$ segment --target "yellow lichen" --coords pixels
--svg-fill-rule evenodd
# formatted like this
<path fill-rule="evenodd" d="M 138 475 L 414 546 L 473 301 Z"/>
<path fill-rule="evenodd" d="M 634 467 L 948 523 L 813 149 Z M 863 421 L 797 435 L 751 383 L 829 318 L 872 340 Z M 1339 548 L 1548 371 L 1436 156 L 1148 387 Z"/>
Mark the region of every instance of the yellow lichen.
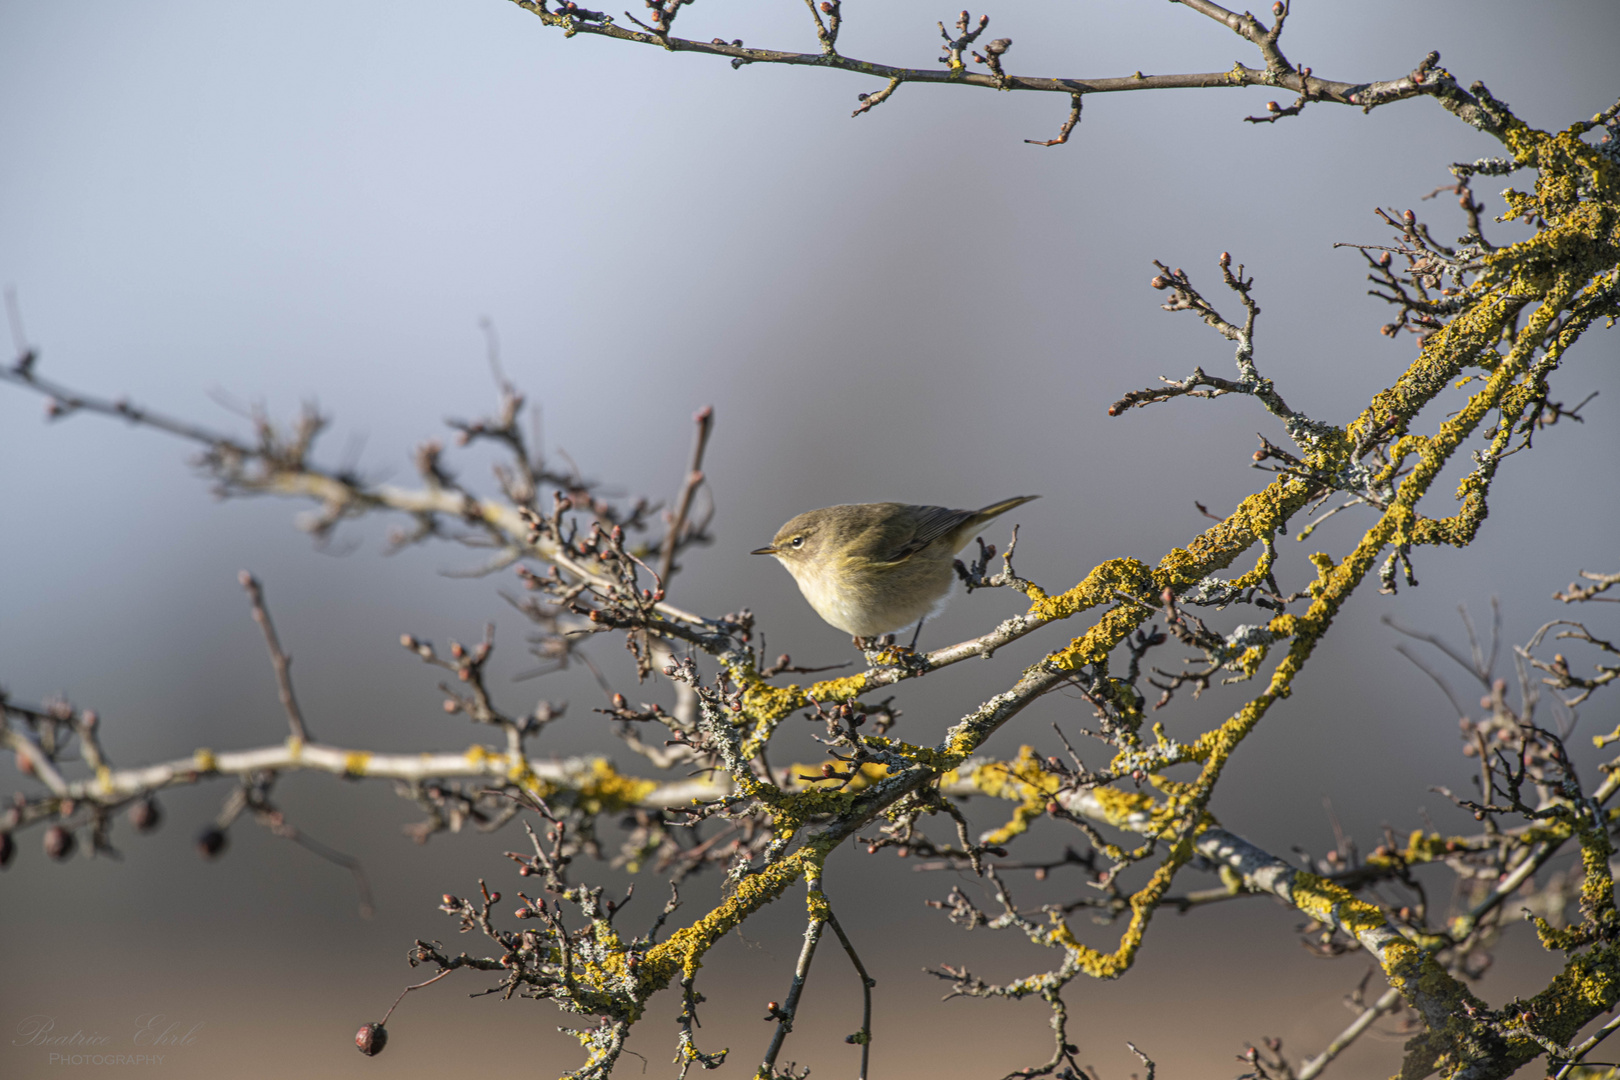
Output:
<path fill-rule="evenodd" d="M 588 813 L 615 813 L 636 805 L 658 786 L 656 781 L 625 776 L 617 772 L 609 761 L 596 759 L 591 762 L 590 774 L 579 787 L 579 806 Z"/>

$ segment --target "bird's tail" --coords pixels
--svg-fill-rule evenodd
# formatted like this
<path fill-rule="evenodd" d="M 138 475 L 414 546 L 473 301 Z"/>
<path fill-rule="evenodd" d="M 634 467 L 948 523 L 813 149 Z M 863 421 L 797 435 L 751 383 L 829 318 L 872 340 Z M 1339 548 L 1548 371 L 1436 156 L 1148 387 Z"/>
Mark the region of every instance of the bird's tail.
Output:
<path fill-rule="evenodd" d="M 1010 510 L 1040 497 L 1036 495 L 1025 495 L 1012 498 L 995 503 L 978 510 L 973 516 L 973 527 L 977 527 Z"/>

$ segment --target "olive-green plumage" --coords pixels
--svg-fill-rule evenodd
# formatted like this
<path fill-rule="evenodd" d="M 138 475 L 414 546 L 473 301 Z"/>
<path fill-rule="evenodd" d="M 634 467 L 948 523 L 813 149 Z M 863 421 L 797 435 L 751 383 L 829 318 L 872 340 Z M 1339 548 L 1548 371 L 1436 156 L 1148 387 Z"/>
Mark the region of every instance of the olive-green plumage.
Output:
<path fill-rule="evenodd" d="M 805 598 L 826 622 L 858 638 L 872 638 L 920 621 L 938 607 L 952 586 L 954 557 L 980 527 L 996 517 L 1039 496 L 1019 496 L 975 510 L 887 503 L 837 505 L 800 514 L 781 527 L 770 545 L 752 553 L 773 555 L 793 576 Z"/>

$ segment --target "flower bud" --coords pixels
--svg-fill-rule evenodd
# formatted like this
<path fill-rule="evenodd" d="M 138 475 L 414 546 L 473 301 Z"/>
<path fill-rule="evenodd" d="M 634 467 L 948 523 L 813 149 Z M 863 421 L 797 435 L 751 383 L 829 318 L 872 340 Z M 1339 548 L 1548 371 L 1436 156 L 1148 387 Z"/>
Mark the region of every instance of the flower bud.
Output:
<path fill-rule="evenodd" d="M 0 833 L 0 867 L 7 866 L 15 855 L 16 845 L 9 832 Z"/>

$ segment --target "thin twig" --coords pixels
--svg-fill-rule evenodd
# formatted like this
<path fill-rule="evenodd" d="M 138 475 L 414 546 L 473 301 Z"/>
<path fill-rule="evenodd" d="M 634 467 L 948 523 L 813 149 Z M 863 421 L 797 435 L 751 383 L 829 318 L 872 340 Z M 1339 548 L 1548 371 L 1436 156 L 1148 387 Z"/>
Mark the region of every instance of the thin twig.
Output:
<path fill-rule="evenodd" d="M 1400 991 L 1392 986 L 1372 1005 L 1367 1008 L 1316 1057 L 1302 1065 L 1297 1075 L 1297 1080 L 1311 1080 L 1318 1075 L 1341 1053 L 1347 1048 L 1380 1017 L 1397 1009 L 1401 1001 Z"/>
<path fill-rule="evenodd" d="M 287 714 L 292 737 L 300 742 L 310 742 L 305 723 L 296 699 L 290 675 L 291 658 L 282 650 L 269 613 L 264 603 L 261 584 L 248 570 L 239 571 L 238 580 L 250 597 L 253 618 L 263 631 L 277 680 L 279 698 Z"/>
<path fill-rule="evenodd" d="M 776 1059 L 788 1033 L 791 1029 L 794 1016 L 822 930 L 825 924 L 819 917 L 811 916 L 804 935 L 804 942 L 796 967 L 791 987 L 784 1003 L 779 1007 L 772 1009 L 772 1015 L 777 1021 L 777 1027 L 760 1068 L 760 1075 L 773 1076 Z"/>
<path fill-rule="evenodd" d="M 705 406 L 695 414 L 696 432 L 691 461 L 664 544 L 659 572 L 660 583 L 667 590 L 674 568 L 675 557 L 695 492 L 705 479 L 702 469 L 702 462 L 713 424 L 713 406 Z"/>
<path fill-rule="evenodd" d="M 829 911 L 828 921 L 851 960 L 862 982 L 863 996 L 863 1013 L 862 1026 L 856 1037 L 861 1047 L 861 1061 L 858 1080 L 866 1080 L 871 1039 L 871 990 L 875 985 L 875 980 L 868 974 L 848 937 L 842 929 L 836 917 Z"/>

